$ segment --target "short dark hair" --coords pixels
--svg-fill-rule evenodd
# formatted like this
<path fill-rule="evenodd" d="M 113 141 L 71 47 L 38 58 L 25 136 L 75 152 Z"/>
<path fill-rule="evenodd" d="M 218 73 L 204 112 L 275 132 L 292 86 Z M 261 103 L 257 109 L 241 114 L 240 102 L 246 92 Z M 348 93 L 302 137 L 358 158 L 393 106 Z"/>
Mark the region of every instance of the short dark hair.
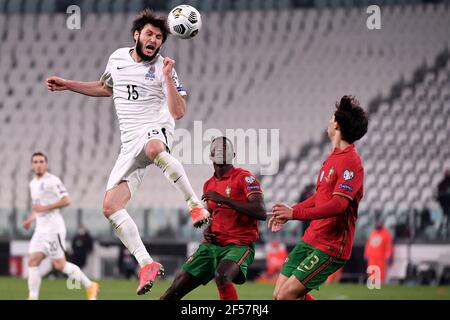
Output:
<path fill-rule="evenodd" d="M 136 31 L 140 32 L 145 26 L 145 25 L 150 24 L 160 29 L 162 33 L 163 38 L 162 42 L 164 43 L 168 37 L 169 31 L 167 27 L 167 23 L 165 18 L 155 15 L 153 11 L 149 9 L 145 9 L 140 11 L 133 22 L 131 32 L 133 37 L 135 32 Z"/>
<path fill-rule="evenodd" d="M 48 164 L 48 159 L 46 155 L 44 153 L 40 152 L 36 152 L 32 154 L 31 161 L 33 161 L 33 158 L 36 156 L 40 156 L 44 157 L 46 163 L 47 162 Z"/>
<path fill-rule="evenodd" d="M 362 138 L 366 134 L 368 127 L 368 116 L 361 106 L 358 100 L 354 96 L 346 95 L 341 98 L 340 103 L 336 102 L 335 120 L 339 125 L 343 140 L 349 143 L 352 143 Z"/>

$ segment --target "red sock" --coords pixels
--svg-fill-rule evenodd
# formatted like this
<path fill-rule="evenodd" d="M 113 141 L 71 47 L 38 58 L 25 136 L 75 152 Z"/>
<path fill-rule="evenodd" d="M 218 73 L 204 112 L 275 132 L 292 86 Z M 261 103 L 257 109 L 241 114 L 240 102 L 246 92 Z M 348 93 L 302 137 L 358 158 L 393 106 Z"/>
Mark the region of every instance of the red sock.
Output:
<path fill-rule="evenodd" d="M 305 300 L 318 300 L 315 298 L 311 295 L 307 293 L 305 296 Z"/>
<path fill-rule="evenodd" d="M 220 299 L 223 300 L 238 300 L 238 296 L 235 288 L 233 284 L 231 283 L 227 283 L 218 288 L 218 290 L 220 295 Z"/>

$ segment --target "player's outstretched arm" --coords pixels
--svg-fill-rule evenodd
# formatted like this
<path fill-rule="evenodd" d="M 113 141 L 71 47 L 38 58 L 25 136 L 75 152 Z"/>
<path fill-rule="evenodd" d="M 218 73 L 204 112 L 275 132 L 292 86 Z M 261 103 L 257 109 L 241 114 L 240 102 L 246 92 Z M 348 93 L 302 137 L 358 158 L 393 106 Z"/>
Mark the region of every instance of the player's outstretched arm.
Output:
<path fill-rule="evenodd" d="M 112 88 L 106 85 L 104 82 L 100 81 L 86 82 L 71 80 L 64 79 L 56 76 L 52 76 L 47 79 L 47 86 L 48 90 L 53 91 L 60 91 L 67 90 L 79 93 L 90 96 L 97 97 L 107 97 L 112 96 Z"/>
<path fill-rule="evenodd" d="M 173 67 L 175 62 L 172 58 L 165 57 L 164 60 L 163 74 L 165 79 L 164 78 L 167 88 L 167 95 L 168 107 L 171 114 L 174 119 L 177 120 L 181 119 L 184 115 L 186 107 L 185 99 L 181 96 L 176 87 L 173 80 Z"/>
<path fill-rule="evenodd" d="M 323 204 L 319 206 L 314 207 L 306 208 L 302 206 L 298 205 L 291 207 L 281 203 L 276 203 L 272 209 L 275 219 L 280 221 L 289 220 L 315 220 L 329 218 L 340 215 L 344 214 L 350 202 L 349 198 L 338 195 L 334 195 L 330 200 Z"/>

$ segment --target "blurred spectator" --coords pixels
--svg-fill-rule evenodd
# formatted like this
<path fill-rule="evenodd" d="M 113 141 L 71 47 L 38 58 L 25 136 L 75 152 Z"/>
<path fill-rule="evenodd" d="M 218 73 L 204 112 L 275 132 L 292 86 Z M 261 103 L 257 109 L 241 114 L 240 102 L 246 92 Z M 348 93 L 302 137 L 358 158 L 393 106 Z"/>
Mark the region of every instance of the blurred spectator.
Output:
<path fill-rule="evenodd" d="M 138 265 L 136 260 L 132 254 L 130 253 L 128 249 L 122 246 L 121 245 L 120 249 L 118 261 L 119 272 L 127 279 L 129 279 L 132 277 L 137 277 L 137 273 Z"/>
<path fill-rule="evenodd" d="M 410 214 L 409 213 L 405 213 L 398 216 L 397 217 L 396 222 L 394 226 L 395 237 L 398 239 L 406 239 L 411 240 L 412 235 L 414 230 L 411 230 Z"/>
<path fill-rule="evenodd" d="M 277 278 L 281 271 L 281 269 L 285 261 L 288 256 L 288 252 L 284 244 L 276 240 L 272 240 L 266 247 L 266 271 L 256 280 L 260 282 L 271 283 L 275 283 Z"/>
<path fill-rule="evenodd" d="M 76 234 L 72 240 L 72 251 L 71 262 L 77 265 L 82 269 L 86 264 L 87 259 L 88 255 L 92 252 L 93 246 L 93 240 L 90 234 L 84 226 L 85 225 L 79 225 L 78 229 Z"/>
<path fill-rule="evenodd" d="M 433 225 L 433 222 L 431 218 L 431 213 L 429 209 L 425 208 L 421 211 L 417 211 L 416 213 L 418 217 L 418 221 L 419 221 L 416 231 L 417 232 L 417 236 L 420 237 L 425 238 L 426 236 L 426 230 L 428 227 Z"/>
<path fill-rule="evenodd" d="M 444 176 L 442 180 L 438 185 L 437 201 L 438 201 L 443 211 L 443 215 L 442 222 L 439 228 L 439 233 L 443 234 L 442 233 L 442 229 L 445 229 L 444 237 L 449 240 L 450 236 L 450 229 L 449 231 L 450 223 L 450 217 L 449 219 L 450 213 L 450 169 L 447 169 Z"/>
<path fill-rule="evenodd" d="M 313 195 L 314 195 L 315 191 L 315 185 L 313 184 L 308 184 L 310 185 L 306 185 L 301 194 L 297 202 L 301 202 L 307 199 Z M 310 223 L 310 221 L 301 221 L 302 227 L 302 233 L 303 235 Z"/>
<path fill-rule="evenodd" d="M 392 264 L 393 250 L 393 242 L 391 234 L 389 230 L 385 227 L 381 218 L 377 218 L 375 224 L 375 228 L 370 234 L 367 240 L 365 247 L 364 255 L 367 261 L 368 266 L 378 266 L 380 271 L 381 283 L 384 283 L 387 270 L 387 267 Z"/>

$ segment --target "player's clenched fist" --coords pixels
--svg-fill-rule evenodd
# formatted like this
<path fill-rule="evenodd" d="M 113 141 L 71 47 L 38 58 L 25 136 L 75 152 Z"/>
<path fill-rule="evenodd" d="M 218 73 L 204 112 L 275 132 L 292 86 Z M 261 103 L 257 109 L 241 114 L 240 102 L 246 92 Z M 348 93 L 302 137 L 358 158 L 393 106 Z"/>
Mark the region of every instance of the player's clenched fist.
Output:
<path fill-rule="evenodd" d="M 48 90 L 52 91 L 56 91 L 67 90 L 67 87 L 66 80 L 62 78 L 54 76 L 50 76 L 52 77 L 47 78 L 47 86 Z"/>
<path fill-rule="evenodd" d="M 172 59 L 168 57 L 165 57 L 163 61 L 163 65 L 164 65 L 163 69 L 163 73 L 165 77 L 172 77 L 172 73 L 173 67 L 175 64 L 175 60 Z"/>

